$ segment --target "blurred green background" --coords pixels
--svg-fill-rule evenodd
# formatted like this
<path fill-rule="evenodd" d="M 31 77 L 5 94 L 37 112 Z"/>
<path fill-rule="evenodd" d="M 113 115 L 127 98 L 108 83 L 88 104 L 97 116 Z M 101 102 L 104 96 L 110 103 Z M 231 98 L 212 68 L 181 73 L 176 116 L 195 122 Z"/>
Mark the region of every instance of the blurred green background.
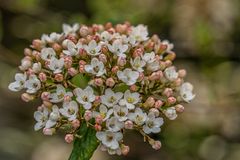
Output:
<path fill-rule="evenodd" d="M 240 160 L 240 55 L 240 0 L 234 0 L 87 0 L 0 0 L 0 121 L 0 160 L 66 160 L 71 150 L 71 145 L 65 144 L 63 135 L 59 135 L 48 137 L 42 135 L 42 133 L 33 131 L 34 122 L 32 113 L 41 102 L 25 103 L 20 100 L 20 93 L 12 93 L 7 89 L 8 83 L 12 81 L 23 54 L 23 49 L 29 45 L 32 39 L 40 37 L 44 33 L 49 33 L 55 31 L 60 32 L 62 23 L 72 23 L 77 22 L 86 24 L 111 22 L 114 24 L 123 22 L 127 20 L 134 24 L 142 23 L 148 25 L 150 34 L 157 33 L 161 39 L 168 39 L 175 44 L 175 49 L 177 56 L 175 63 L 178 68 L 186 68 L 188 72 L 188 80 L 193 83 L 197 95 L 194 101 L 186 107 L 186 111 L 175 121 L 167 122 L 159 137 L 163 144 L 161 151 L 154 151 L 151 146 L 145 143 L 140 135 L 130 132 L 126 138 L 126 144 L 131 146 L 131 152 L 127 157 L 110 156 L 100 151 L 95 152 L 93 160 L 129 159 L 134 160 Z"/>

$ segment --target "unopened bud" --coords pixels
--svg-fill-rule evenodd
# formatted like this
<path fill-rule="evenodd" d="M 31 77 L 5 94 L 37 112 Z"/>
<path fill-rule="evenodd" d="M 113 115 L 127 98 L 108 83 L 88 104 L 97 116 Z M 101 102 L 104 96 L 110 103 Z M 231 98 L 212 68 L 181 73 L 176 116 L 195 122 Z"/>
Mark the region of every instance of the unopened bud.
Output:
<path fill-rule="evenodd" d="M 103 122 L 103 118 L 100 114 L 95 117 L 95 121 L 97 124 L 101 124 Z"/>
<path fill-rule="evenodd" d="M 45 73 L 42 72 L 38 74 L 40 75 L 38 76 L 41 82 L 45 82 L 47 79 L 47 77 Z"/>
<path fill-rule="evenodd" d="M 148 97 L 144 104 L 145 107 L 150 107 L 150 108 L 154 106 L 155 102 L 155 101 L 153 97 Z"/>
<path fill-rule="evenodd" d="M 122 67 L 126 64 L 127 60 L 126 62 L 126 58 L 122 57 L 118 57 L 117 64 L 118 65 Z"/>
<path fill-rule="evenodd" d="M 80 127 L 80 121 L 77 119 L 76 119 L 71 122 L 71 123 L 74 129 L 78 129 L 76 128 Z"/>
<path fill-rule="evenodd" d="M 65 141 L 68 143 L 72 143 L 72 142 L 74 139 L 74 135 L 72 134 L 66 134 L 65 137 Z"/>
<path fill-rule="evenodd" d="M 43 130 L 43 134 L 46 135 L 50 136 L 54 134 L 56 130 L 53 128 L 44 128 Z"/>
<path fill-rule="evenodd" d="M 24 55 L 27 56 L 31 56 L 32 54 L 32 50 L 28 48 L 25 48 L 24 51 Z"/>
<path fill-rule="evenodd" d="M 74 68 L 72 67 L 68 69 L 68 73 L 72 76 L 74 76 L 79 72 Z"/>
<path fill-rule="evenodd" d="M 160 108 L 163 104 L 164 103 L 160 100 L 157 100 L 154 105 L 154 106 L 156 109 L 160 109 Z"/>
<path fill-rule="evenodd" d="M 42 92 L 41 97 L 42 100 L 45 101 L 49 101 L 49 99 L 50 93 L 48 92 Z"/>
<path fill-rule="evenodd" d="M 115 80 L 114 82 L 113 78 L 108 78 L 106 81 L 106 85 L 110 87 L 113 87 L 115 84 Z"/>
<path fill-rule="evenodd" d="M 175 107 L 176 111 L 180 113 L 184 112 L 184 108 L 185 109 L 183 105 L 179 104 L 178 103 Z"/>
<path fill-rule="evenodd" d="M 122 155 L 126 156 L 129 152 L 130 151 L 130 147 L 125 145 L 124 145 L 122 146 L 121 147 L 121 151 Z"/>
<path fill-rule="evenodd" d="M 92 112 L 90 110 L 86 110 L 84 114 L 84 118 L 87 122 L 88 121 L 92 118 Z"/>
<path fill-rule="evenodd" d="M 167 96 L 165 97 L 169 97 L 173 94 L 173 90 L 170 88 L 165 88 L 163 92 L 163 95 Z"/>
<path fill-rule="evenodd" d="M 176 103 L 176 98 L 174 97 L 169 97 L 167 100 L 167 102 L 171 105 L 175 103 Z"/>
<path fill-rule="evenodd" d="M 127 120 L 124 124 L 125 129 L 133 129 L 133 122 L 129 120 Z"/>
<path fill-rule="evenodd" d="M 62 82 L 63 80 L 63 75 L 59 73 L 55 75 L 54 79 L 58 82 Z"/>
<path fill-rule="evenodd" d="M 86 37 L 89 33 L 89 30 L 87 26 L 83 26 L 81 27 L 79 32 L 82 37 Z"/>
<path fill-rule="evenodd" d="M 95 124 L 94 127 L 96 131 L 101 131 L 102 128 L 101 125 L 97 124 Z"/>
<path fill-rule="evenodd" d="M 26 102 L 32 101 L 34 98 L 34 96 L 27 93 L 23 93 L 21 96 L 21 99 Z"/>
<path fill-rule="evenodd" d="M 184 78 L 185 77 L 187 73 L 185 69 L 182 69 L 178 71 L 178 74 L 180 78 Z"/>
<path fill-rule="evenodd" d="M 111 70 L 113 73 L 117 73 L 119 69 L 119 67 L 118 66 L 114 66 Z"/>
<path fill-rule="evenodd" d="M 104 63 L 108 62 L 107 61 L 106 55 L 104 54 L 100 54 L 99 56 L 99 60 L 103 62 Z"/>
<path fill-rule="evenodd" d="M 137 91 L 137 86 L 135 85 L 131 85 L 130 88 L 130 90 L 134 92 Z"/>
<path fill-rule="evenodd" d="M 155 117 L 159 116 L 159 110 L 155 108 L 152 108 L 148 111 L 151 112 L 155 115 Z"/>

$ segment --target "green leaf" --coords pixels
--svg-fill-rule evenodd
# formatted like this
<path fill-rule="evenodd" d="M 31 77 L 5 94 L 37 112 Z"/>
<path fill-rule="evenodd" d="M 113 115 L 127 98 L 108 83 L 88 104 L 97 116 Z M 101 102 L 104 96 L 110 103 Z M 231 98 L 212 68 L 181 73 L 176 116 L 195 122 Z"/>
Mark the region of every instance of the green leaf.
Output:
<path fill-rule="evenodd" d="M 71 84 L 72 83 L 77 86 L 83 89 L 87 87 L 88 85 L 89 80 L 90 82 L 90 77 L 84 74 L 78 73 L 80 74 L 75 75 L 71 80 Z"/>
<path fill-rule="evenodd" d="M 123 83 L 121 83 L 117 85 L 113 88 L 113 91 L 118 92 L 124 92 L 129 89 L 129 86 Z"/>
<path fill-rule="evenodd" d="M 86 123 L 83 123 L 77 133 L 82 138 L 78 138 L 78 137 L 75 139 L 72 152 L 69 158 L 69 160 L 89 160 L 92 156 L 94 152 L 98 146 L 99 144 L 97 139 L 95 135 L 96 135 L 96 131 L 93 129 L 89 127 L 87 127 Z"/>

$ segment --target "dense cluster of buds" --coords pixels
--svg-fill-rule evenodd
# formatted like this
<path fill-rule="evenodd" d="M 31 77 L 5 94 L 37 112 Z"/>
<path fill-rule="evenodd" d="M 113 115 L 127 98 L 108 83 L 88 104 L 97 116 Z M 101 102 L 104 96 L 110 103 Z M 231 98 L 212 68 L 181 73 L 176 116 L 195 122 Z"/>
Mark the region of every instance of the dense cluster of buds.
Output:
<path fill-rule="evenodd" d="M 9 85 L 9 90 L 16 91 L 25 90 L 21 97 L 26 102 L 33 100 L 36 98 L 41 97 L 43 104 L 39 106 L 33 116 L 37 122 L 34 128 L 36 131 L 42 129 L 45 135 L 51 135 L 62 129 L 66 134 L 65 139 L 68 144 L 81 135 L 77 135 L 77 131 L 81 126 L 82 123 L 87 123 L 87 126 L 96 130 L 96 136 L 101 145 L 101 149 L 106 151 L 110 154 L 126 155 L 129 151 L 129 147 L 123 143 L 123 135 L 126 130 L 135 130 L 141 133 L 146 141 L 155 149 L 159 149 L 162 146 L 160 141 L 152 139 L 149 135 L 159 133 L 164 122 L 164 117 L 173 120 L 177 118 L 177 114 L 184 112 L 184 107 L 181 103 L 189 103 L 195 96 L 192 92 L 194 87 L 189 83 L 183 81 L 186 74 L 185 69 L 177 70 L 172 63 L 176 56 L 172 50 L 174 45 L 165 40 L 162 42 L 156 34 L 149 38 L 147 27 L 143 25 L 132 26 L 128 22 L 114 26 L 110 23 L 103 25 L 99 25 L 95 24 L 90 26 L 75 24 L 72 26 L 63 24 L 63 33 L 52 33 L 49 35 L 44 34 L 41 38 L 33 40 L 32 45 L 24 50 L 25 57 L 22 60 L 19 69 L 23 72 L 15 74 L 15 81 Z"/>

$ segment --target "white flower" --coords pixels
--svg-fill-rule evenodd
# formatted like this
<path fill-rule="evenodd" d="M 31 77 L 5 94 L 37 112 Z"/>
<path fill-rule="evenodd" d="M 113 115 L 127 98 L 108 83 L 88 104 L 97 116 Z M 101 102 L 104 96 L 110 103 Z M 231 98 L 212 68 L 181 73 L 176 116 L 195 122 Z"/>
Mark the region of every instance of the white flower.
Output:
<path fill-rule="evenodd" d="M 52 43 L 57 42 L 61 39 L 62 35 L 63 34 L 59 34 L 55 32 L 51 33 L 50 35 L 44 34 L 42 35 L 41 40 L 42 42 L 47 43 L 45 42 L 49 43 Z"/>
<path fill-rule="evenodd" d="M 95 99 L 95 95 L 93 93 L 93 89 L 90 87 L 88 86 L 83 90 L 80 88 L 73 89 L 75 90 L 73 91 L 77 98 L 75 99 L 81 104 L 82 104 L 85 109 L 91 109 L 92 105 L 92 103 Z"/>
<path fill-rule="evenodd" d="M 122 97 L 123 95 L 123 93 L 119 92 L 115 93 L 109 88 L 105 90 L 105 94 L 101 96 L 101 100 L 102 104 L 106 105 L 108 107 L 112 107 L 117 104 Z"/>
<path fill-rule="evenodd" d="M 128 112 L 128 108 L 126 106 L 122 106 L 116 105 L 113 107 L 114 116 L 121 122 L 127 120 L 128 116 L 127 118 Z"/>
<path fill-rule="evenodd" d="M 170 52 L 174 47 L 174 46 L 171 42 L 170 44 L 168 40 L 165 40 L 161 42 L 162 45 L 166 45 L 167 46 L 166 51 L 166 52 Z"/>
<path fill-rule="evenodd" d="M 69 102 L 64 102 L 63 104 L 63 108 L 59 109 L 59 112 L 64 116 L 67 118 L 68 118 L 69 121 L 72 121 L 76 119 L 77 118 L 77 114 L 79 109 L 78 105 L 76 101 L 71 101 Z"/>
<path fill-rule="evenodd" d="M 52 112 L 50 113 L 48 121 L 46 123 L 45 128 L 50 128 L 54 126 L 54 124 L 55 126 L 60 117 L 59 109 L 57 105 L 53 105 L 52 108 Z"/>
<path fill-rule="evenodd" d="M 96 56 L 100 54 L 101 52 L 101 44 L 96 44 L 98 43 L 94 40 L 91 40 L 88 45 L 85 45 L 83 46 L 87 53 L 88 54 L 94 56 Z"/>
<path fill-rule="evenodd" d="M 105 105 L 101 104 L 99 108 L 99 112 L 95 111 L 93 111 L 93 117 L 97 117 L 98 115 L 102 115 L 101 116 L 103 119 L 103 121 L 108 120 L 106 119 L 110 119 L 109 118 L 112 114 L 113 113 L 113 109 L 109 109 L 108 111 L 108 109 Z"/>
<path fill-rule="evenodd" d="M 149 52 L 151 53 L 145 53 L 142 57 L 143 60 L 147 63 L 153 63 L 155 60 L 155 53 L 153 52 Z"/>
<path fill-rule="evenodd" d="M 119 121 L 117 117 L 112 117 L 109 119 L 107 119 L 106 123 L 106 127 L 107 127 L 109 131 L 115 132 L 119 131 L 124 127 L 124 123 Z"/>
<path fill-rule="evenodd" d="M 27 58 L 23 58 L 21 61 L 21 65 L 19 67 L 20 70 L 24 71 L 30 68 L 32 64 L 31 60 Z"/>
<path fill-rule="evenodd" d="M 143 125 L 147 118 L 147 114 L 146 113 L 141 110 L 143 109 L 137 108 L 136 108 L 134 112 L 135 113 L 130 113 L 128 114 L 128 118 L 134 122 L 136 123 L 134 124 L 140 125 L 138 126 Z"/>
<path fill-rule="evenodd" d="M 122 41 L 117 39 L 117 40 L 114 41 L 112 45 L 108 44 L 108 49 L 113 53 L 120 57 L 126 57 L 126 55 L 124 54 L 127 50 L 128 49 L 128 45 L 124 44 L 122 44 Z"/>
<path fill-rule="evenodd" d="M 38 79 L 36 75 L 30 75 L 29 78 L 25 83 L 25 88 L 27 88 L 26 92 L 32 94 L 37 92 L 41 87 L 41 83 L 39 79 Z"/>
<path fill-rule="evenodd" d="M 160 117 L 156 118 L 154 114 L 155 113 L 149 113 L 146 121 L 144 127 L 143 125 L 143 130 L 146 134 L 155 133 L 159 133 L 161 130 L 161 128 L 160 128 L 163 124 L 163 118 Z"/>
<path fill-rule="evenodd" d="M 148 63 L 147 66 L 147 70 L 152 71 L 152 72 L 156 71 L 160 69 L 160 63 L 156 60 L 155 59 L 152 63 Z"/>
<path fill-rule="evenodd" d="M 193 89 L 193 87 L 190 83 L 186 82 L 182 84 L 180 88 L 180 95 L 181 97 L 184 101 L 189 103 L 191 100 L 195 98 L 195 94 L 192 93 Z"/>
<path fill-rule="evenodd" d="M 130 33 L 130 37 L 134 38 L 135 40 L 139 42 L 144 41 L 148 39 L 148 31 L 146 26 L 142 25 L 139 25 L 135 27 L 132 27 L 132 31 Z"/>
<path fill-rule="evenodd" d="M 114 150 L 119 148 L 119 141 L 122 140 L 123 136 L 121 132 L 117 132 L 105 131 L 101 131 L 96 133 L 96 137 L 101 141 L 103 145 Z"/>
<path fill-rule="evenodd" d="M 43 48 L 41 51 L 40 57 L 44 60 L 47 61 L 45 60 L 49 60 L 56 56 L 56 52 L 52 49 L 54 48 Z"/>
<path fill-rule="evenodd" d="M 132 69 L 127 68 L 123 71 L 118 71 L 117 74 L 118 78 L 122 81 L 128 85 L 132 85 L 135 84 L 139 76 L 139 73 L 136 71 L 132 71 Z"/>
<path fill-rule="evenodd" d="M 101 40 L 105 42 L 107 42 L 111 40 L 112 39 L 112 35 L 107 31 L 103 31 L 100 35 Z"/>
<path fill-rule="evenodd" d="M 51 102 L 55 103 L 59 103 L 59 102 L 63 101 L 65 96 L 69 96 L 71 97 L 73 96 L 72 92 L 66 92 L 65 88 L 61 85 L 59 84 L 58 83 L 55 93 L 51 93 L 49 97 L 50 101 Z"/>
<path fill-rule="evenodd" d="M 64 65 L 64 58 L 56 59 L 58 58 L 53 57 L 50 61 L 50 62 L 49 66 L 48 66 L 50 70 L 52 70 L 54 74 L 61 73 L 62 71 L 62 69 Z"/>
<path fill-rule="evenodd" d="M 103 62 L 98 60 L 97 58 L 93 58 L 91 61 L 91 64 L 89 65 L 85 65 L 85 71 L 89 73 L 93 74 L 97 76 L 102 76 L 105 72 L 106 74 L 106 68 L 105 70 Z"/>
<path fill-rule="evenodd" d="M 34 63 L 32 67 L 33 72 L 38 73 L 41 71 L 42 67 L 41 68 L 41 63 L 39 61 L 38 63 Z"/>
<path fill-rule="evenodd" d="M 79 50 L 83 48 L 83 45 L 79 42 L 76 44 L 69 40 L 66 41 L 67 49 L 68 50 L 63 50 L 63 52 L 65 55 L 74 56 L 78 55 L 79 54 Z"/>
<path fill-rule="evenodd" d="M 24 87 L 25 82 L 27 78 L 26 74 L 18 73 L 16 74 L 15 75 L 15 82 L 10 83 L 8 87 L 9 89 L 10 90 L 16 92 L 22 90 Z"/>
<path fill-rule="evenodd" d="M 76 34 L 76 33 L 79 28 L 79 24 L 75 23 L 75 24 L 72 25 L 74 26 L 71 26 L 67 24 L 63 24 L 62 29 L 63 27 L 63 31 L 66 35 L 71 34 Z"/>
<path fill-rule="evenodd" d="M 165 110 L 163 112 L 167 118 L 170 118 L 168 119 L 173 120 L 177 118 L 177 116 L 176 109 L 174 107 L 170 107 Z"/>
<path fill-rule="evenodd" d="M 131 64 L 133 68 L 134 69 L 138 71 L 139 72 L 143 72 L 144 71 L 143 68 L 146 64 L 146 62 L 142 60 L 141 59 L 140 57 L 136 57 L 133 61 L 131 58 Z"/>
<path fill-rule="evenodd" d="M 130 109 L 130 110 L 135 108 L 135 104 L 137 104 L 139 102 L 140 98 L 139 99 L 140 94 L 136 92 L 132 93 L 128 90 L 126 91 L 125 91 L 124 95 L 124 99 L 121 99 L 119 103 L 121 105 L 126 105 L 127 108 Z"/>
<path fill-rule="evenodd" d="M 44 107 L 43 110 L 44 111 L 35 111 L 34 114 L 34 118 L 37 122 L 34 127 L 34 129 L 35 131 L 39 130 L 45 126 L 48 119 L 48 113 L 49 115 L 48 109 Z"/>
<path fill-rule="evenodd" d="M 176 70 L 174 66 L 173 66 L 166 68 L 164 72 L 165 76 L 169 81 L 173 81 L 177 79 L 178 77 L 178 72 L 176 72 Z"/>

